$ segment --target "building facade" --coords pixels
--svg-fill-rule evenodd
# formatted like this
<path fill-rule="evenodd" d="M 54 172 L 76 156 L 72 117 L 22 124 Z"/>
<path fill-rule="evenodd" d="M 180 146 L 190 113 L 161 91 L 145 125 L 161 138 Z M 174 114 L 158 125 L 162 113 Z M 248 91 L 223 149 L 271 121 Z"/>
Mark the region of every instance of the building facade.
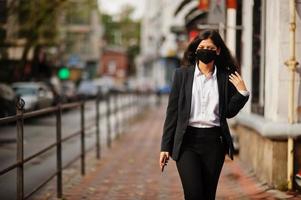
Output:
<path fill-rule="evenodd" d="M 252 1 L 246 0 L 242 0 L 242 37 L 239 48 L 241 51 L 241 72 L 247 86 L 251 93 L 251 97 L 242 111 L 234 120 L 236 125 L 234 130 L 238 133 L 240 141 L 240 150 L 239 157 L 254 170 L 258 178 L 272 186 L 279 188 L 286 187 L 287 183 L 288 150 L 287 143 L 289 137 L 293 137 L 295 142 L 294 177 L 294 181 L 297 176 L 301 166 L 300 159 L 297 155 L 300 147 L 299 139 L 301 135 L 301 115 L 300 111 L 301 103 L 301 96 L 300 67 L 294 72 L 296 76 L 294 96 L 295 104 L 293 108 L 296 120 L 294 124 L 290 124 L 288 119 L 290 71 L 284 63 L 290 59 L 290 28 L 290 16 L 289 1 L 283 0 L 256 0 Z M 301 25 L 300 17 L 296 16 L 296 60 L 300 63 L 301 55 L 297 52 L 301 52 L 301 33 L 300 29 Z"/>
<path fill-rule="evenodd" d="M 175 35 L 171 31 L 171 27 L 182 22 L 183 19 L 174 16 L 174 11 L 180 0 L 155 0 L 153 1 L 146 1 L 145 9 L 145 13 L 143 16 L 141 30 L 141 52 L 136 61 L 137 71 L 137 79 L 139 85 L 145 85 L 154 89 L 158 89 L 164 87 L 172 82 L 172 76 L 175 68 L 179 67 L 179 55 L 177 41 Z"/>
<path fill-rule="evenodd" d="M 142 38 L 143 44 L 141 62 L 141 76 L 146 75 L 145 71 L 153 72 L 155 76 L 163 78 L 161 74 L 168 72 L 161 66 L 155 67 L 158 62 L 146 62 L 150 60 L 156 60 L 160 54 L 158 49 L 163 49 L 162 36 L 166 35 L 163 25 L 168 23 L 175 36 L 176 52 L 181 59 L 181 50 L 185 49 L 188 41 L 205 29 L 218 29 L 232 53 L 239 62 L 239 70 L 251 95 L 250 99 L 238 115 L 229 121 L 233 133 L 237 134 L 239 138 L 239 158 L 254 171 L 259 179 L 273 187 L 280 188 L 287 188 L 288 174 L 288 139 L 293 137 L 294 145 L 293 178 L 295 187 L 297 187 L 297 177 L 301 177 L 301 99 L 300 64 L 295 72 L 295 89 L 293 98 L 295 103 L 293 107 L 295 121 L 292 125 L 288 120 L 289 102 L 290 69 L 284 64 L 290 59 L 290 10 L 289 1 L 285 0 L 203 0 L 196 1 L 190 0 L 182 0 L 171 3 L 167 1 L 151 1 L 147 7 L 151 12 L 147 13 L 144 20 L 145 29 Z M 300 63 L 301 55 L 301 22 L 299 14 L 296 18 L 296 42 L 296 60 Z M 164 6 L 164 11 L 170 11 L 171 15 L 159 13 Z M 181 48 L 180 44 L 181 38 L 187 41 Z"/>
<path fill-rule="evenodd" d="M 104 49 L 101 58 L 101 64 L 99 69 L 98 70 L 98 75 L 104 77 L 108 76 L 113 78 L 115 85 L 122 87 L 125 83 L 127 78 L 128 73 L 128 69 L 129 63 L 127 53 L 125 49 L 123 48 L 119 48 L 108 47 Z"/>
<path fill-rule="evenodd" d="M 61 44 L 60 48 L 61 54 L 61 65 L 62 65 L 82 71 L 81 76 L 77 78 L 90 79 L 96 77 L 101 55 L 102 35 L 102 27 L 100 19 L 100 12 L 97 6 L 97 1 L 93 0 L 88 0 L 86 4 L 78 0 L 75 0 L 69 3 L 72 9 L 68 9 L 62 14 L 60 22 L 60 36 Z"/>

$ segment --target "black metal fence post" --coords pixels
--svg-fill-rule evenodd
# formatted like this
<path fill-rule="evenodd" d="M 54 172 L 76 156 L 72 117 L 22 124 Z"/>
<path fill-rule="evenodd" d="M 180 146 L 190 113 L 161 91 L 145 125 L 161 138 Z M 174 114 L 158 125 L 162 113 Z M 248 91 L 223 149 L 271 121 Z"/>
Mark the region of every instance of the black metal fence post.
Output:
<path fill-rule="evenodd" d="M 130 117 L 129 118 L 131 119 L 135 112 L 134 105 L 136 102 L 135 103 L 136 92 L 131 95 L 130 110 Z"/>
<path fill-rule="evenodd" d="M 130 109 L 131 113 L 130 111 L 131 115 L 130 113 L 130 119 L 132 119 L 135 112 L 135 110 L 134 106 L 136 102 L 135 103 L 136 97 L 136 92 L 132 94 L 131 97 Z"/>
<path fill-rule="evenodd" d="M 127 104 L 127 114 L 126 118 L 127 124 L 126 126 L 128 129 L 129 125 L 132 111 L 132 109 L 131 105 L 133 92 L 131 92 L 128 97 Z"/>
<path fill-rule="evenodd" d="M 143 103 L 141 99 L 141 94 L 139 91 L 136 95 L 135 102 L 136 100 L 136 104 L 134 105 L 138 105 L 136 107 L 135 117 L 137 114 L 138 113 L 140 112 L 141 104 Z"/>
<path fill-rule="evenodd" d="M 96 158 L 99 159 L 100 159 L 101 148 L 100 137 L 100 128 L 99 124 L 100 122 L 100 118 L 99 107 L 100 101 L 99 97 L 100 99 L 99 92 L 96 99 Z"/>
<path fill-rule="evenodd" d="M 63 191 L 62 180 L 62 145 L 61 141 L 62 135 L 62 111 L 60 102 L 57 106 L 56 117 L 56 140 L 57 162 L 57 198 L 62 198 Z"/>
<path fill-rule="evenodd" d="M 81 112 L 81 174 L 84 175 L 85 175 L 85 117 L 84 108 L 85 104 L 84 100 L 81 104 L 80 108 Z"/>
<path fill-rule="evenodd" d="M 111 127 L 110 118 L 111 114 L 110 101 L 110 96 L 111 96 L 109 93 L 106 99 L 106 104 L 107 110 L 106 108 L 107 113 L 106 111 L 107 131 L 107 147 L 109 147 L 110 149 L 111 145 Z"/>
<path fill-rule="evenodd" d="M 124 115 L 124 93 L 121 93 L 119 97 L 119 105 L 120 109 L 118 110 L 120 110 L 119 114 L 120 130 L 119 129 L 121 135 L 122 134 L 124 133 L 124 127 L 123 129 L 124 125 L 123 117 Z"/>
<path fill-rule="evenodd" d="M 16 123 L 17 127 L 17 161 L 18 165 L 17 170 L 17 199 L 19 200 L 23 200 L 24 198 L 24 162 L 23 164 L 24 158 L 24 123 L 23 119 L 24 107 L 25 103 L 23 99 L 19 98 L 18 97 L 16 104 L 16 112 L 18 116 Z"/>
<path fill-rule="evenodd" d="M 124 130 L 128 129 L 126 128 L 126 124 L 128 123 L 127 119 L 128 103 L 128 98 L 129 94 L 127 93 L 123 95 L 123 105 L 122 120 L 122 126 L 123 132 L 125 132 Z"/>
<path fill-rule="evenodd" d="M 114 97 L 115 103 L 115 107 L 114 111 L 115 109 L 114 115 L 115 113 L 115 126 L 116 138 L 118 139 L 120 137 L 119 132 L 120 134 L 119 129 L 120 131 L 119 117 L 119 113 L 120 111 L 118 101 L 118 92 L 116 92 Z"/>

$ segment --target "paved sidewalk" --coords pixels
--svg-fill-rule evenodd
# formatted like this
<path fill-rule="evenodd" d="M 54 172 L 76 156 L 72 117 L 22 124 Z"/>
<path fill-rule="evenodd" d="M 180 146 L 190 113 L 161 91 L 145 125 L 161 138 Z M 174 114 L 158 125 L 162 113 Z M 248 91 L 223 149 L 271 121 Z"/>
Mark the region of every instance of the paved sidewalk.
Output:
<path fill-rule="evenodd" d="M 120 139 L 113 141 L 111 149 L 104 149 L 101 160 L 97 161 L 92 170 L 88 171 L 86 176 L 79 180 L 71 186 L 64 189 L 64 199 L 73 200 L 81 199 L 98 200 L 182 200 L 184 199 L 181 183 L 176 168 L 175 163 L 171 158 L 163 174 L 161 172 L 158 164 L 159 160 L 159 155 L 160 143 L 165 114 L 165 105 L 158 108 L 147 110 L 147 114 L 131 126 L 127 133 L 123 134 Z M 223 167 L 217 193 L 217 199 L 301 199 L 275 190 L 270 190 L 264 185 L 259 184 L 253 174 L 244 168 L 237 157 L 234 162 L 227 158 Z"/>

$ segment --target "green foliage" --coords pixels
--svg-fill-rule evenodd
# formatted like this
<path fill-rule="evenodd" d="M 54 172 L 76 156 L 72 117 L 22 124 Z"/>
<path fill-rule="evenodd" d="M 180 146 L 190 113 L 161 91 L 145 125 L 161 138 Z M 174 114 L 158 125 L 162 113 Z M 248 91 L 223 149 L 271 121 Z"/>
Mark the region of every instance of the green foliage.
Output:
<path fill-rule="evenodd" d="M 26 43 L 22 44 L 23 49 L 22 56 L 19 62 L 18 67 L 21 74 L 24 72 L 25 67 L 30 50 L 33 50 L 32 71 L 37 71 L 39 53 L 41 49 L 46 46 L 49 47 L 56 47 L 61 45 L 61 36 L 62 26 L 64 26 L 63 22 L 67 21 L 67 23 L 78 24 L 87 23 L 89 19 L 91 10 L 97 8 L 97 0 L 9 0 L 7 6 L 7 22 L 11 31 L 10 36 L 10 40 L 6 40 L 6 37 L 1 37 L 0 46 L 1 55 L 7 55 L 5 47 L 17 45 L 18 39 L 22 39 Z"/>
<path fill-rule="evenodd" d="M 102 14 L 101 17 L 102 22 L 104 27 L 104 35 L 103 35 L 105 42 L 106 40 L 107 45 L 117 45 L 116 39 L 116 31 L 117 33 L 119 29 L 118 26 L 119 26 L 118 22 L 113 21 L 113 17 L 110 15 L 106 14 Z"/>
<path fill-rule="evenodd" d="M 126 48 L 127 49 L 133 46 L 139 46 L 140 40 L 140 21 L 134 21 L 131 17 L 134 11 L 133 7 L 127 5 L 123 7 L 119 15 L 113 16 L 104 13 L 101 17 L 104 28 L 104 38 L 107 43 L 107 45 L 112 46 L 121 46 Z"/>
<path fill-rule="evenodd" d="M 97 7 L 97 0 L 12 0 L 8 7 L 8 15 L 12 16 L 17 18 L 16 23 L 14 24 L 19 31 L 18 38 L 24 38 L 27 43 L 25 46 L 33 47 L 37 45 L 44 46 L 44 45 L 51 46 L 55 46 L 60 42 L 58 41 L 60 20 L 61 20 L 64 13 L 68 23 L 72 23 L 72 22 L 80 24 L 88 22 L 90 14 L 91 8 Z"/>
<path fill-rule="evenodd" d="M 61 11 L 62 7 L 66 1 L 64 0 L 54 0 L 50 1 L 46 0 L 21 0 L 16 8 L 17 13 L 11 13 L 18 16 L 19 21 L 18 25 L 19 31 L 19 36 L 26 39 L 31 45 L 44 44 L 51 44 L 55 43 L 57 36 L 57 29 L 58 15 Z"/>
<path fill-rule="evenodd" d="M 68 24 L 86 24 L 90 22 L 90 18 L 91 10 L 95 9 L 96 6 L 97 8 L 97 1 L 95 0 L 89 0 L 73 1 L 69 0 L 66 4 L 65 8 L 66 22 Z"/>
<path fill-rule="evenodd" d="M 109 46 L 119 46 L 124 47 L 127 51 L 128 56 L 129 60 L 129 74 L 135 73 L 134 58 L 139 54 L 140 50 L 140 31 L 141 21 L 136 21 L 132 19 L 132 15 L 134 11 L 133 7 L 126 5 L 121 10 L 120 15 L 112 16 L 104 13 L 101 16 L 102 23 L 104 27 L 104 39 L 108 47 Z"/>

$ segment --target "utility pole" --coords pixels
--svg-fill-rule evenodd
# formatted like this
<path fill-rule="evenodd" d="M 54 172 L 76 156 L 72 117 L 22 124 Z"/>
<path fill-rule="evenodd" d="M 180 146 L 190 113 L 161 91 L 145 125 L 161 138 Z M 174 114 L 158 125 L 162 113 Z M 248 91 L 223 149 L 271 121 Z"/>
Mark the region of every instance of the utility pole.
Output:
<path fill-rule="evenodd" d="M 294 124 L 295 122 L 295 110 L 296 112 L 295 105 L 294 97 L 295 95 L 295 74 L 298 63 L 297 63 L 295 55 L 295 46 L 296 40 L 295 42 L 296 20 L 296 10 L 295 12 L 296 7 L 295 0 L 290 0 L 289 2 L 290 18 L 289 28 L 290 32 L 290 42 L 289 40 L 290 48 L 290 56 L 289 60 L 285 62 L 285 63 L 290 71 L 289 93 L 288 115 L 288 120 L 290 124 Z M 293 182 L 294 156 L 294 140 L 292 136 L 288 136 L 288 152 L 287 157 L 288 155 L 287 164 L 287 175 L 288 189 L 291 190 L 293 186 Z"/>
<path fill-rule="evenodd" d="M 226 41 L 227 45 L 231 52 L 234 57 L 236 53 L 236 22 L 237 8 L 237 4 L 236 0 L 227 0 L 227 8 L 226 33 Z"/>

